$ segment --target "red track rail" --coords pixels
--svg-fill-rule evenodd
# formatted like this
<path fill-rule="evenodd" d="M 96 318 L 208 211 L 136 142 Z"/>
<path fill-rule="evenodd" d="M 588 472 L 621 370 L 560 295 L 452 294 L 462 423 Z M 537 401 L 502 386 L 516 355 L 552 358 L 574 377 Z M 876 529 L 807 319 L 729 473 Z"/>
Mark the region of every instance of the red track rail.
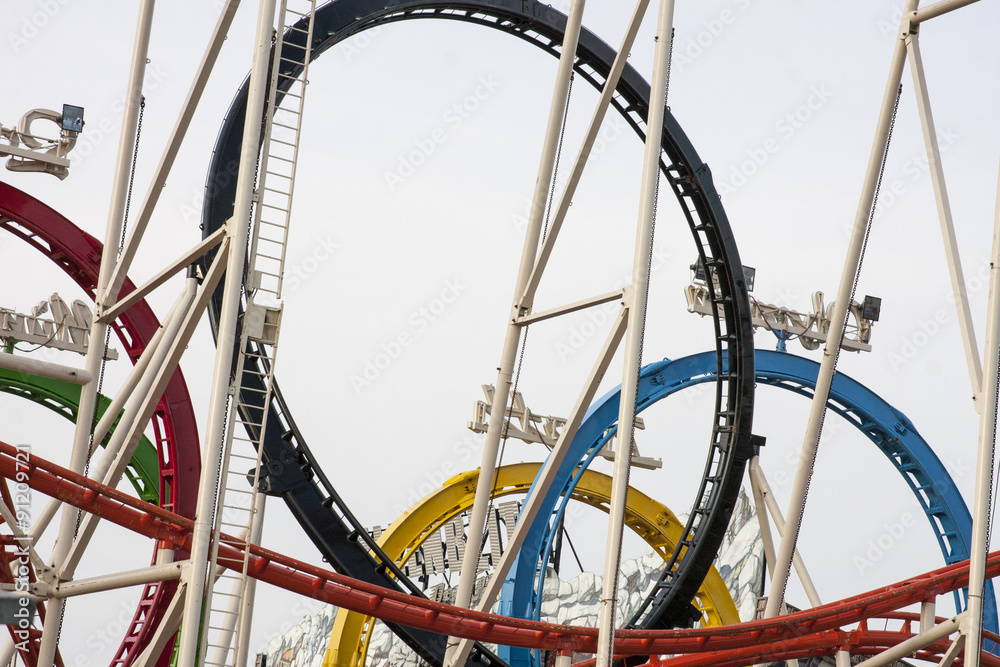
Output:
<path fill-rule="evenodd" d="M 44 203 L 8 184 L 0 182 L 0 228 L 19 238 L 40 252 L 62 269 L 92 298 L 95 292 L 103 249 L 102 243 L 77 227 L 69 220 Z M 152 418 L 160 460 L 160 498 L 165 507 L 185 516 L 194 516 L 200 472 L 200 457 L 198 428 L 183 375 L 179 368 L 169 382 Z M 175 581 L 147 585 L 126 636 L 111 665 L 128 665 L 142 651 L 175 591 Z M 144 299 L 121 315 L 112 325 L 130 360 L 135 363 L 159 326 L 159 321 Z M 158 662 L 158 667 L 165 667 L 170 664 L 171 651 L 166 651 Z M 126 279 L 121 290 L 123 296 L 135 290 L 133 283 Z"/>
<path fill-rule="evenodd" d="M 841 627 L 885 615 L 967 585 L 968 565 L 966 561 L 850 598 L 775 619 L 754 621 L 720 628 L 664 630 L 622 630 L 615 634 L 615 653 L 621 655 L 694 654 L 671 659 L 671 665 L 744 665 L 758 658 L 828 654 L 840 647 L 856 645 L 858 652 L 874 651 L 911 636 L 906 632 L 842 631 Z M 515 646 L 592 653 L 597 649 L 597 630 L 515 619 L 454 607 L 361 582 L 260 547 L 251 547 L 248 561 L 251 576 L 296 593 L 393 622 L 438 633 Z M 88 479 L 37 457 L 31 461 L 28 484 L 34 489 L 151 538 L 165 540 L 185 550 L 190 549 L 192 521 Z M 0 442 L 0 476 L 13 477 L 17 466 L 14 447 Z M 219 563 L 224 566 L 242 566 L 244 552 L 223 543 L 219 549 Z M 1000 552 L 993 552 L 987 561 L 987 577 L 1000 574 Z M 1000 666 L 994 656 L 983 654 L 984 665 Z M 927 654 L 943 650 L 935 644 Z"/>

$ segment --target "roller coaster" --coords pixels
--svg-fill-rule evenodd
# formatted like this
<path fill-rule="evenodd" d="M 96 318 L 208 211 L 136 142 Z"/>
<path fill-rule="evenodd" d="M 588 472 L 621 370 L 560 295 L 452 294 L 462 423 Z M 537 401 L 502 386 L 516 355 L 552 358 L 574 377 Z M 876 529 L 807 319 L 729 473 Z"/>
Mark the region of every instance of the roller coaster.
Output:
<path fill-rule="evenodd" d="M 212 150 L 198 244 L 140 285 L 127 277 L 240 3 L 227 0 L 145 198 L 127 229 L 144 103 L 141 92 L 153 25 L 153 1 L 141 0 L 107 233 L 102 243 L 33 195 L 0 181 L 0 229 L 40 253 L 94 300 L 69 307 L 53 295 L 51 318 L 2 310 L 0 392 L 40 405 L 74 424 L 73 448 L 65 466 L 38 456 L 26 445 L 0 444 L 2 535 L 0 589 L 9 636 L 1 661 L 33 667 L 69 664 L 80 649 L 60 641 L 65 610 L 74 597 L 139 585 L 140 601 L 112 659 L 112 665 L 247 665 L 258 581 L 340 608 L 323 665 L 363 665 L 376 618 L 427 665 L 743 665 L 821 657 L 878 667 L 903 659 L 996 665 L 1000 630 L 992 581 L 1000 561 L 988 548 L 1000 357 L 1000 270 L 991 271 L 985 355 L 979 356 L 919 50 L 919 26 L 975 2 L 946 0 L 924 7 L 906 0 L 869 164 L 836 300 L 807 318 L 757 303 L 714 177 L 666 103 L 675 36 L 673 0 L 660 1 L 650 83 L 627 61 L 649 2 L 640 0 L 617 50 L 582 25 L 583 1 L 573 0 L 567 14 L 534 0 L 335 0 L 316 8 L 314 0 L 261 0 L 251 73 L 238 89 Z M 287 247 L 309 66 L 334 47 L 367 31 L 417 19 L 447 20 L 516 36 L 559 62 L 498 374 L 480 410 L 485 441 L 481 467 L 450 479 L 383 531 L 367 528 L 337 489 L 297 423 L 276 378 Z M 976 494 L 971 509 L 937 453 L 907 417 L 869 388 L 836 369 L 841 349 L 866 349 L 878 304 L 855 299 L 899 104 L 903 67 L 910 62 L 980 425 Z M 840 600 L 794 612 L 784 600 L 826 414 L 845 419 L 887 458 L 925 514 L 946 565 L 942 569 Z M 613 108 L 645 145 L 633 274 L 625 287 L 554 308 L 536 311 L 534 300 L 607 111 Z M 711 408 L 706 462 L 683 522 L 657 499 L 630 486 L 630 469 L 640 461 L 635 436 L 643 410 L 699 384 L 710 386 Z M 696 293 L 688 308 L 711 322 L 712 346 L 705 352 L 649 363 L 643 361 L 654 235 L 661 184 L 672 192 L 694 245 Z M 600 353 L 566 419 L 532 420 L 517 391 L 529 326 L 607 304 L 618 306 Z M 544 589 L 571 500 L 604 510 L 609 522 L 598 628 L 561 625 L 542 619 Z M 758 462 L 766 439 L 754 434 L 755 391 L 765 385 L 809 399 L 811 409 L 786 520 L 776 515 L 774 534 L 766 516 L 772 496 Z M 756 619 L 741 619 L 714 563 L 745 479 L 752 488 L 770 579 Z M 67 106 L 62 112 L 31 112 L 14 128 L 0 128 L 0 147 L 12 171 L 46 172 L 66 179 L 83 112 Z M 100 521 L 120 526 L 153 544 L 149 567 L 80 578 L 74 573 Z M 616 591 L 626 525 L 662 557 L 663 569 L 637 606 L 623 617 Z M 207 424 L 199 427 L 180 361 L 206 312 L 216 344 Z M 321 567 L 260 546 L 264 505 L 281 498 L 326 565 Z M 556 186 L 574 79 L 588 82 L 600 98 L 568 180 Z M 112 331 L 134 368 L 113 395 L 102 393 Z M 503 466 L 502 450 L 513 436 L 548 445 L 546 460 Z M 20 341 L 84 354 L 85 369 L 18 352 Z M 180 296 L 161 322 L 146 299 L 163 285 L 184 283 Z M 797 337 L 825 350 L 820 363 L 786 352 L 785 341 Z M 622 383 L 598 398 L 598 389 L 617 354 L 623 357 Z M 58 123 L 61 137 L 46 146 L 30 129 L 40 119 Z M 754 348 L 754 331 L 763 326 L 778 337 L 778 352 Z M 59 536 L 47 559 L 34 546 L 50 523 Z M 935 599 L 950 593 L 956 615 L 939 619 Z M 428 586 L 447 569 L 460 577 L 455 587 Z M 41 512 L 26 505 L 31 490 L 52 498 Z M 598 457 L 613 459 L 613 476 L 591 469 Z M 493 503 L 507 496 L 519 499 L 504 516 Z M 123 475 L 135 493 L 117 488 Z"/>

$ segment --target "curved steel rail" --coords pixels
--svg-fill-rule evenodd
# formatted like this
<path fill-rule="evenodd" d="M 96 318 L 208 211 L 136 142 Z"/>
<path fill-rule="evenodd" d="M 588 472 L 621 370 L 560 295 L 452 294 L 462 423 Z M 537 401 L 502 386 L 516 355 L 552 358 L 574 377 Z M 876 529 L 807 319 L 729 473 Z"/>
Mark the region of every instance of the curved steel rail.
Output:
<path fill-rule="evenodd" d="M 613 652 L 623 657 L 671 654 L 697 654 L 675 659 L 677 665 L 731 665 L 755 663 L 793 647 L 803 656 L 818 639 L 827 642 L 825 650 L 836 650 L 837 645 L 850 644 L 851 633 L 840 628 L 900 610 L 968 585 L 968 561 L 961 562 L 822 606 L 770 619 L 757 620 L 719 628 L 616 631 Z M 598 629 L 536 622 L 464 609 L 363 582 L 251 544 L 247 553 L 227 543 L 219 547 L 219 565 L 229 568 L 248 567 L 248 573 L 255 578 L 311 598 L 423 630 L 482 641 L 554 651 L 596 652 Z M 165 541 L 179 548 L 190 549 L 193 522 L 40 458 L 32 458 L 27 484 L 37 490 L 152 539 Z M 0 441 L 0 476 L 12 478 L 19 467 L 16 448 Z M 993 552 L 987 557 L 986 576 L 990 578 L 1000 575 L 1000 552 Z M 996 656 L 985 654 L 983 663 L 997 665 Z"/>
<path fill-rule="evenodd" d="M 78 228 L 61 214 L 29 195 L 0 181 L 0 229 L 15 235 L 53 261 L 93 298 L 99 272 L 103 244 Z M 194 516 L 200 470 L 200 458 L 198 428 L 182 372 L 178 369 L 170 380 L 154 413 L 152 421 L 159 459 L 159 497 L 164 507 L 186 517 Z M 113 665 L 128 665 L 146 646 L 176 588 L 175 582 L 146 585 L 128 631 L 113 661 Z M 159 322 L 144 299 L 122 315 L 111 325 L 133 364 L 159 327 Z M 134 291 L 135 287 L 127 278 L 121 290 L 122 296 Z M 168 651 L 157 662 L 158 667 L 166 667 L 171 659 Z"/>
<path fill-rule="evenodd" d="M 907 417 L 865 386 L 841 372 L 833 380 L 828 407 L 844 418 L 873 442 L 905 480 L 928 519 L 947 565 L 969 559 L 972 525 L 972 517 L 964 500 L 944 465 Z M 551 525 L 557 525 L 562 508 L 557 506 L 557 499 L 571 493 L 575 483 L 574 468 L 585 469 L 612 434 L 601 431 L 602 418 L 591 424 L 590 420 L 601 413 L 617 413 L 620 388 L 616 388 L 594 403 L 588 413 L 553 485 L 552 499 L 540 511 L 540 516 L 557 515 Z M 642 370 L 638 395 L 641 410 L 677 392 L 698 384 L 712 381 L 715 371 L 713 354 L 709 352 L 651 364 Z M 511 616 L 539 619 L 534 573 L 539 562 L 546 562 L 550 543 L 548 522 L 537 522 L 520 555 L 502 599 L 511 605 Z M 803 357 L 766 350 L 756 350 L 756 382 L 812 397 L 819 364 Z M 996 634 L 999 625 L 994 586 L 987 582 L 984 603 L 984 627 Z M 956 608 L 964 608 L 963 601 L 956 590 Z M 987 641 L 986 649 L 995 653 L 999 647 Z M 513 651 L 511 657 L 516 660 L 520 653 Z"/>
<path fill-rule="evenodd" d="M 478 471 L 470 471 L 455 476 L 409 508 L 382 533 L 378 541 L 383 551 L 400 565 L 411 560 L 423 543 L 454 518 L 473 506 L 478 478 Z M 638 535 L 666 561 L 683 535 L 684 526 L 668 508 L 635 488 L 630 488 L 627 499 L 625 524 Z M 324 665 L 342 667 L 364 664 L 373 617 L 341 609 L 336 616 Z M 713 566 L 695 597 L 706 628 L 739 623 L 739 614 L 724 581 Z M 494 498 L 527 492 L 542 464 L 537 462 L 506 465 L 497 469 Z M 610 504 L 611 477 L 597 471 L 583 471 L 572 495 L 573 499 L 606 512 Z"/>
<path fill-rule="evenodd" d="M 0 368 L 0 392 L 26 399 L 52 411 L 75 423 L 77 418 L 81 386 L 64 381 L 40 377 Z M 125 473 L 139 497 L 146 502 L 159 503 L 159 483 L 158 456 L 155 448 L 147 437 L 143 434 L 130 461 L 126 466 Z M 111 399 L 99 393 L 98 398 L 97 420 L 101 418 L 111 403 Z M 117 420 L 109 430 L 109 434 L 100 445 L 105 446 L 117 425 Z"/>
<path fill-rule="evenodd" d="M 724 534 L 752 448 L 753 354 L 748 300 L 736 244 L 707 166 L 703 163 L 668 109 L 661 132 L 665 158 L 660 167 L 676 196 L 693 235 L 701 261 L 715 281 L 709 280 L 712 300 L 723 315 L 714 318 L 717 368 L 731 370 L 716 374 L 716 407 L 708 459 L 687 532 L 692 537 L 681 542 L 647 606 L 646 626 L 671 626 L 690 623 L 693 617 L 690 601 L 708 570 Z M 272 493 L 281 494 L 325 558 L 339 571 L 375 583 L 394 586 L 398 580 L 411 591 L 417 591 L 385 557 L 321 473 L 279 392 L 266 430 L 264 459 L 271 469 Z M 463 21 L 507 32 L 557 56 L 566 16 L 534 0 L 336 0 L 317 10 L 314 25 L 313 59 L 343 39 L 368 28 L 401 20 L 435 18 Z M 221 226 L 232 213 L 248 84 L 244 82 L 226 117 L 215 148 L 208 177 L 202 227 L 206 236 Z M 612 104 L 640 136 L 644 136 L 649 86 L 633 68 L 626 66 Z M 586 29 L 580 35 L 575 72 L 596 87 L 602 85 L 614 60 L 614 51 Z M 393 629 L 425 659 L 437 665 L 444 650 L 444 640 L 400 628 Z M 289 32 L 283 48 L 283 73 L 294 79 L 304 37 L 301 32 Z M 221 291 L 213 304 L 211 319 L 216 330 Z"/>

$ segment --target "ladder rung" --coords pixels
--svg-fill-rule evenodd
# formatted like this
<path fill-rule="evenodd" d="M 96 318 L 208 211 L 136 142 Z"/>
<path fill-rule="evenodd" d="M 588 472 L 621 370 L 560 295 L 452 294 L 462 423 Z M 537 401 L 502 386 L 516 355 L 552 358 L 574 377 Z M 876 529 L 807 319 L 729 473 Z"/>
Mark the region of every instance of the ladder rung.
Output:
<path fill-rule="evenodd" d="M 297 115 L 297 116 L 301 116 L 301 112 L 290 108 L 283 107 L 279 107 L 276 111 L 285 112 Z M 293 128 L 289 127 L 288 129 L 295 129 L 295 131 L 298 131 L 297 128 Z"/>

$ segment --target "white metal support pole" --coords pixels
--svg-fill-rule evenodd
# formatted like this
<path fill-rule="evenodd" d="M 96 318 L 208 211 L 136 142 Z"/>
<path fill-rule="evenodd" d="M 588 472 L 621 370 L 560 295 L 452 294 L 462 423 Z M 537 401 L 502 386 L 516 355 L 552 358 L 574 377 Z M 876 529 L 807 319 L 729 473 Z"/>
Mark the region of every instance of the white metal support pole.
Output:
<path fill-rule="evenodd" d="M 756 465 L 751 467 L 750 472 L 751 479 L 756 478 L 757 483 L 760 487 L 761 495 L 775 525 L 775 529 L 780 539 L 785 534 L 785 521 L 780 509 L 765 475 L 758 461 Z M 822 606 L 821 600 L 797 547 L 793 552 L 793 564 L 810 604 L 814 607 Z"/>
<path fill-rule="evenodd" d="M 638 0 L 628 27 L 617 52 L 614 62 L 606 80 L 586 134 L 564 190 L 552 215 L 548 234 L 543 241 L 523 295 L 521 297 L 523 306 L 533 304 L 533 298 L 568 211 L 615 92 L 648 6 L 650 0 Z"/>
<path fill-rule="evenodd" d="M 836 667 L 851 667 L 851 661 L 850 652 L 842 650 L 838 650 L 835 657 Z"/>
<path fill-rule="evenodd" d="M 199 634 L 209 561 L 209 554 L 226 421 L 228 417 L 227 403 L 231 390 L 231 377 L 245 261 L 258 151 L 269 70 L 269 64 L 276 0 L 261 0 L 260 4 L 246 115 L 233 216 L 228 223 L 230 247 L 226 271 L 207 427 L 191 551 L 191 566 L 183 614 L 178 659 L 178 667 L 194 667 L 199 660 Z"/>
<path fill-rule="evenodd" d="M 805 506 L 806 494 L 814 466 L 838 353 L 842 341 L 854 278 L 859 266 L 868 222 L 875 195 L 882 159 L 888 144 L 890 128 L 906 55 L 905 37 L 910 31 L 909 22 L 904 19 L 893 52 L 889 72 L 863 188 L 858 206 L 831 321 L 829 335 L 823 354 L 787 512 L 788 525 L 779 547 L 764 617 L 771 618 L 777 615 L 782 603 Z M 915 10 L 919 0 L 907 0 L 902 15 L 906 16 Z"/>
<path fill-rule="evenodd" d="M 924 72 L 917 34 L 910 34 L 905 39 L 925 144 L 930 172 L 939 216 L 948 266 L 972 388 L 973 403 L 977 412 L 982 412 L 981 390 L 983 373 L 961 261 L 937 137 Z"/>
<path fill-rule="evenodd" d="M 165 185 L 169 174 L 203 92 L 238 8 L 241 0 L 227 0 L 222 8 L 214 31 L 182 109 L 157 168 L 145 198 L 130 231 L 109 287 L 106 302 L 108 306 L 116 300 L 143 234 Z"/>
<path fill-rule="evenodd" d="M 188 289 L 186 284 L 185 289 L 175 302 L 128 375 L 110 404 L 94 429 L 94 444 L 95 448 L 104 440 L 150 365 L 151 360 L 162 341 L 164 333 L 171 323 L 183 319 L 185 309 L 190 306 L 190 302 L 194 295 L 194 291 Z M 169 346 L 168 340 L 164 345 Z"/>
<path fill-rule="evenodd" d="M 608 534 L 602 595 L 598 621 L 597 667 L 610 667 L 613 657 L 617 588 L 633 438 L 634 424 L 650 274 L 657 191 L 660 177 L 661 131 L 665 110 L 665 100 L 673 22 L 674 0 L 661 0 L 655 37 L 656 41 L 646 128 L 646 136 L 631 285 L 628 295 L 628 322 L 625 340 L 622 381 L 617 432 L 617 443 L 609 513 Z"/>
<path fill-rule="evenodd" d="M 756 511 L 765 555 L 765 561 L 769 570 L 773 571 L 775 563 L 775 550 L 768 517 L 768 512 L 765 502 L 759 476 L 755 472 L 759 465 L 759 456 L 755 455 L 749 460 L 749 477 Z"/>
<path fill-rule="evenodd" d="M 135 391 L 125 408 L 121 421 L 109 441 L 101 457 L 89 472 L 91 478 L 112 487 L 117 485 L 135 448 L 129 446 L 139 441 L 162 391 L 164 368 L 169 362 L 169 354 L 184 322 L 190 318 L 189 310 L 196 295 L 197 282 L 195 278 L 188 278 L 183 292 L 178 302 L 178 311 L 168 324 L 146 372 L 138 383 Z M 87 515 L 81 522 L 74 540 L 63 561 L 63 570 L 69 578 L 74 576 L 75 569 L 87 547 L 99 520 L 96 515 Z M 174 376 L 172 368 L 167 378 Z"/>
<path fill-rule="evenodd" d="M 920 614 L 920 632 L 922 633 L 927 631 L 935 625 L 936 621 L 936 602 L 934 598 L 921 603 Z"/>
<path fill-rule="evenodd" d="M 165 329 L 175 316 L 175 312 L 178 306 L 178 301 L 171 309 L 145 348 L 103 416 L 95 427 L 94 434 L 95 447 L 104 440 L 117 415 L 121 412 L 127 400 L 133 393 L 138 382 L 144 373 L 161 341 Z M 52 498 L 46 505 L 33 524 L 31 532 L 32 539 L 36 541 L 44 532 L 57 511 L 63 503 L 57 499 Z M 2 659 L 3 655 L 0 651 L 0 664 L 4 664 Z"/>
<path fill-rule="evenodd" d="M 147 394 L 152 386 L 156 368 L 161 364 L 171 343 L 163 340 L 165 332 L 176 333 L 194 294 L 194 278 L 190 280 L 146 348 L 116 397 L 95 428 L 94 445 L 95 450 L 106 436 L 115 417 L 126 407 L 116 430 L 119 440 L 109 442 L 104 454 L 90 473 L 93 480 L 104 481 L 104 474 L 109 465 L 109 461 L 115 457 L 117 449 L 121 447 L 137 416 L 141 398 Z M 94 516 L 87 516 L 82 519 L 73 544 L 62 561 L 63 572 L 70 578 L 75 567 L 73 550 L 85 548 L 86 538 L 81 544 L 81 536 L 89 532 L 88 525 L 94 521 Z M 44 508 L 32 528 L 31 535 L 33 540 L 37 540 L 43 534 L 62 502 L 53 498 Z M 112 486 L 117 485 L 118 478 L 110 480 Z M 147 373 L 151 362 L 154 368 Z M 2 664 L 2 652 L 0 652 L 0 664 Z"/>
<path fill-rule="evenodd" d="M 973 530 L 970 554 L 969 591 L 967 611 L 963 629 L 967 637 L 964 663 L 966 667 L 978 667 L 980 662 L 984 587 L 993 583 L 985 580 L 986 559 L 989 548 L 988 538 L 990 516 L 989 512 L 992 488 L 997 424 L 998 374 L 1000 370 L 1000 177 L 998 177 L 998 187 L 991 261 L 984 363 L 983 406 L 980 417 L 979 440 L 973 514 Z"/>
<path fill-rule="evenodd" d="M 126 104 L 120 136 L 117 159 L 96 294 L 96 306 L 99 311 L 103 301 L 103 296 L 115 267 L 123 222 L 134 144 L 134 138 L 137 127 L 155 0 L 142 0 L 139 9 L 126 96 Z M 89 447 L 89 439 L 97 397 L 97 383 L 92 382 L 82 387 L 69 469 L 78 473 L 84 470 Z M 38 667 L 51 667 L 55 656 L 57 638 L 65 601 L 60 599 L 49 604 L 47 617 L 51 620 L 44 627 L 37 662 Z M 58 571 L 71 545 L 81 511 L 67 504 L 62 508 L 60 528 L 51 563 Z M 105 354 L 104 342 L 108 326 L 95 318 L 91 327 L 89 348 L 86 367 L 92 377 L 98 378 Z"/>
<path fill-rule="evenodd" d="M 959 630 L 960 622 L 965 613 L 947 620 L 927 631 L 919 634 L 862 662 L 858 663 L 855 667 L 886 667 L 937 641 L 942 639 Z"/>
<path fill-rule="evenodd" d="M 627 310 L 623 307 L 616 316 L 611 329 L 581 392 L 578 396 L 556 443 L 536 477 L 532 492 L 526 499 L 518 516 L 514 530 L 508 541 L 505 549 L 488 582 L 482 590 L 478 610 L 487 612 L 496 600 L 501 590 L 503 583 L 513 564 L 544 499 L 589 408 L 619 346 L 626 329 Z M 473 644 L 472 640 L 462 639 L 458 645 L 454 659 L 455 664 L 463 665 Z"/>
<path fill-rule="evenodd" d="M 235 667 L 246 667 L 250 643 L 250 637 L 257 579 L 253 577 L 248 577 L 241 601 L 243 607 L 239 617 L 239 624 L 236 635 L 237 642 L 234 648 L 236 660 Z M 267 496 L 262 492 L 258 492 L 254 498 L 254 510 L 248 544 L 257 545 L 261 542 L 265 504 Z"/>
<path fill-rule="evenodd" d="M 542 226 L 548 189 L 552 177 L 572 70 L 575 59 L 585 0 L 572 0 L 567 21 L 533 198 L 513 298 L 491 409 L 492 414 L 485 441 L 476 494 L 468 528 L 467 541 L 455 602 L 455 606 L 468 608 L 471 601 L 479 557 L 479 546 L 482 542 L 504 420 L 522 328 L 513 321 L 526 314 L 527 308 L 520 300 L 535 262 Z M 445 667 L 455 667 L 459 639 L 450 636 L 444 659 Z"/>

